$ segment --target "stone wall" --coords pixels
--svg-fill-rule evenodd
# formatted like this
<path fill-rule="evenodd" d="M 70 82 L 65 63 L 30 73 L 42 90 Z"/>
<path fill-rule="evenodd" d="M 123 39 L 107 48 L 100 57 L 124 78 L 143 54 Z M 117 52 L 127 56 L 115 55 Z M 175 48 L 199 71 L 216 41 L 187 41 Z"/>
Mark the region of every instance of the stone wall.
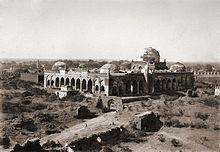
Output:
<path fill-rule="evenodd" d="M 44 76 L 42 74 L 38 74 L 26 73 L 21 73 L 21 77 L 20 78 L 21 80 L 33 82 L 43 84 L 44 82 Z"/>

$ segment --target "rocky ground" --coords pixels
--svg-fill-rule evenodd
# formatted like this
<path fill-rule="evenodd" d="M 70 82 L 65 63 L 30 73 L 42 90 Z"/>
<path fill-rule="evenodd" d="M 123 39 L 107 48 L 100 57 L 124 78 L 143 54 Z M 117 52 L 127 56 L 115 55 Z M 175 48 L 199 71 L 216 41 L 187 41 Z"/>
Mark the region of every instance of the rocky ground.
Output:
<path fill-rule="evenodd" d="M 213 90 L 210 84 L 197 84 L 197 97 L 187 97 L 181 93 L 172 95 L 164 95 L 150 96 L 147 100 L 128 103 L 124 104 L 124 110 L 120 112 L 111 112 L 103 114 L 100 109 L 96 108 L 96 101 L 94 98 L 78 94 L 74 98 L 61 100 L 54 95 L 46 92 L 39 85 L 27 83 L 19 80 L 12 80 L 1 80 L 1 116 L 0 114 L 1 122 L 0 128 L 2 137 L 1 140 L 1 151 L 10 151 L 16 143 L 24 143 L 25 141 L 36 137 L 41 139 L 40 143 L 46 143 L 50 138 L 60 142 L 63 147 L 66 141 L 69 143 L 76 138 L 84 137 L 119 126 L 123 126 L 129 135 L 123 133 L 123 137 L 119 137 L 113 142 L 108 142 L 97 149 L 93 149 L 93 151 L 139 151 L 141 152 L 148 151 L 219 151 L 219 137 L 220 123 L 219 110 L 220 98 L 212 95 Z M 146 111 L 152 111 L 159 114 L 163 123 L 163 127 L 158 132 L 152 133 L 140 132 L 132 128 L 129 122 L 131 121 L 134 115 Z M 84 105 L 98 117 L 91 119 L 77 119 L 76 114 L 76 108 L 81 105 Z"/>

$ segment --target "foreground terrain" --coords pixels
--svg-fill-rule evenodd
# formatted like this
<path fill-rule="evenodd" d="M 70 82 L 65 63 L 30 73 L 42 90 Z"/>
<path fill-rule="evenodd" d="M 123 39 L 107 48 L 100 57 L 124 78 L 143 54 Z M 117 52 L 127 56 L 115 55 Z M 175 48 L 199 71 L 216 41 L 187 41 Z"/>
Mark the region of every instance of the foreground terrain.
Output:
<path fill-rule="evenodd" d="M 183 94 L 180 94 L 149 96 L 147 100 L 132 102 L 124 104 L 123 111 L 103 113 L 101 109 L 96 108 L 96 98 L 92 95 L 87 95 L 77 94 L 73 99 L 59 99 L 54 95 L 43 90 L 40 86 L 12 79 L 1 80 L 1 123 L 0 127 L 2 136 L 11 140 L 7 145 L 1 141 L 1 151 L 10 151 L 16 143 L 23 144 L 27 139 L 39 138 L 41 145 L 46 144 L 50 139 L 60 143 L 60 147 L 65 147 L 65 145 L 80 139 L 82 143 L 86 144 L 85 140 L 90 137 L 101 132 L 105 132 L 121 126 L 125 131 L 120 132 L 120 137 L 116 135 L 112 136 L 113 142 L 107 142 L 99 146 L 92 147 L 91 151 L 105 151 L 109 150 L 114 151 L 156 151 L 219 151 L 219 135 L 220 125 L 219 108 L 220 98 L 211 95 L 213 91 L 205 86 L 200 86 L 197 90 L 197 97 L 187 97 Z M 163 127 L 158 132 L 150 133 L 139 131 L 133 128 L 130 123 L 134 116 L 145 111 L 152 111 L 159 114 L 163 123 Z M 96 118 L 86 119 L 77 119 L 76 108 L 82 105 L 87 106 L 89 110 L 95 114 Z M 83 151 L 89 151 L 89 148 L 80 150 Z M 56 146 L 50 147 L 48 149 L 58 148 Z M 109 135 L 111 138 L 111 132 L 110 131 Z"/>

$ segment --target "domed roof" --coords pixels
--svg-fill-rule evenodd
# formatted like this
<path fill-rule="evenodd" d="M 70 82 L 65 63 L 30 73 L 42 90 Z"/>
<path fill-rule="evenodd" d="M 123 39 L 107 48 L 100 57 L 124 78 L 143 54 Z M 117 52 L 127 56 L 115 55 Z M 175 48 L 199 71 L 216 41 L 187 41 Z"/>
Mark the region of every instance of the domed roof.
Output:
<path fill-rule="evenodd" d="M 146 52 L 145 54 L 149 55 L 153 55 L 160 56 L 159 52 L 155 49 L 151 47 L 147 47 L 149 48 L 145 48 Z"/>
<path fill-rule="evenodd" d="M 186 68 L 185 69 L 185 65 L 179 62 L 175 63 L 170 66 L 170 70 L 174 72 L 184 72 Z"/>
<path fill-rule="evenodd" d="M 160 62 L 160 56 L 159 52 L 155 49 L 151 47 L 145 48 L 146 52 L 143 54 L 144 55 L 140 57 L 143 58 L 143 61 L 150 62 Z"/>
<path fill-rule="evenodd" d="M 112 73 L 118 72 L 118 67 L 114 64 L 104 64 L 100 69 L 100 73 L 108 73 L 108 71 L 109 69 L 111 74 Z"/>
<path fill-rule="evenodd" d="M 65 69 L 66 68 L 66 64 L 63 62 L 59 61 L 53 64 L 55 65 L 52 66 L 52 70 L 56 70 Z"/>

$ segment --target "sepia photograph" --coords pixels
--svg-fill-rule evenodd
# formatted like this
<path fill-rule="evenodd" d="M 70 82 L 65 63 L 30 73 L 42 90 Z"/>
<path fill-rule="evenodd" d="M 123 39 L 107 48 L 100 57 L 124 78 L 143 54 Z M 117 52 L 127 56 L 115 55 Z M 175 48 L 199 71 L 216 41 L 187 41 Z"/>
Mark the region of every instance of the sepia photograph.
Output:
<path fill-rule="evenodd" d="M 0 0 L 0 152 L 220 152 L 220 146 L 220 0 Z"/>

